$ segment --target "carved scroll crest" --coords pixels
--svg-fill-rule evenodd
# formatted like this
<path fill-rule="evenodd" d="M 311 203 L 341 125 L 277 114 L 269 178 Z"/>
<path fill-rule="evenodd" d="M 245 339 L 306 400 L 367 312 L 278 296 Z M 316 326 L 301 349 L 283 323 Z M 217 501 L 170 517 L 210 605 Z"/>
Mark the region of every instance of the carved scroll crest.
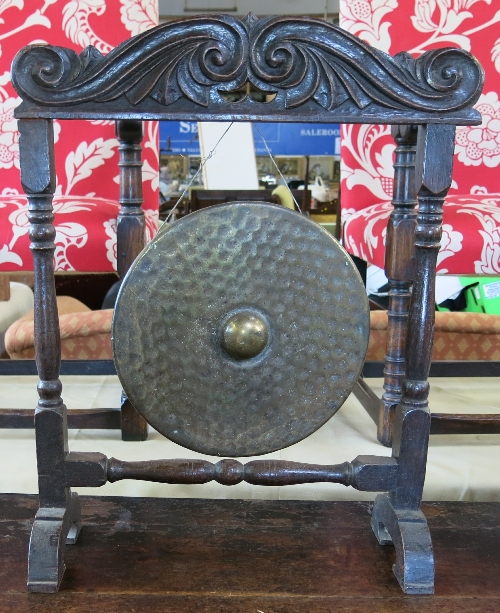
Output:
<path fill-rule="evenodd" d="M 404 53 L 393 57 L 371 47 L 356 37 L 334 25 L 321 20 L 302 17 L 272 17 L 258 20 L 251 16 L 242 21 L 227 15 L 193 17 L 160 25 L 125 42 L 104 56 L 94 47 L 88 47 L 79 55 L 70 49 L 43 45 L 28 46 L 17 54 L 13 64 L 13 84 L 21 97 L 39 106 L 65 107 L 93 102 L 107 102 L 125 96 L 133 108 L 149 97 L 166 107 L 185 98 L 203 109 L 223 101 L 220 92 L 234 91 L 249 82 L 262 91 L 276 94 L 281 107 L 287 109 L 298 108 L 313 101 L 326 110 L 336 109 L 347 102 L 361 110 L 374 103 L 385 108 L 429 112 L 453 112 L 472 105 L 479 96 L 484 78 L 481 66 L 467 51 L 453 48 L 432 50 L 415 59 Z"/>

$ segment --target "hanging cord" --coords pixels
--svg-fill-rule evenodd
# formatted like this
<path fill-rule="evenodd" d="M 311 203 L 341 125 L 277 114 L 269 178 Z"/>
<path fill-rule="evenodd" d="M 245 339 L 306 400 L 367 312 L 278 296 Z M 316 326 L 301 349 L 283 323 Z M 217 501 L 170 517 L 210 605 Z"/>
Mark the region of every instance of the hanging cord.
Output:
<path fill-rule="evenodd" d="M 296 207 L 297 207 L 298 212 L 303 213 L 297 201 L 289 187 L 287 182 L 283 176 L 277 164 L 274 159 L 270 149 L 269 148 L 265 139 L 257 126 L 255 126 L 258 133 L 262 139 L 263 142 L 269 156 L 274 166 L 279 174 L 285 185 L 288 189 Z M 307 189 L 307 186 L 304 187 Z"/>
<path fill-rule="evenodd" d="M 207 157 L 202 159 L 198 169 L 193 177 L 181 194 L 173 208 L 171 210 L 160 230 L 165 230 L 168 228 L 168 224 L 174 212 L 184 197 L 207 162 L 207 161 L 211 159 L 215 153 L 218 146 L 224 137 L 232 126 L 234 122 L 231 122 L 230 124 L 221 136 L 213 148 L 209 153 Z"/>

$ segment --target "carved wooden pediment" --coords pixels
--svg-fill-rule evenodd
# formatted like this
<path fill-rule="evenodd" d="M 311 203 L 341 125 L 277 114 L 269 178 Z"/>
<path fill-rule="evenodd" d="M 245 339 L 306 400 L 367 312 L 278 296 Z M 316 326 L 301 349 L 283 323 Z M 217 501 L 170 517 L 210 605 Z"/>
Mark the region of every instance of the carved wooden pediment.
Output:
<path fill-rule="evenodd" d="M 478 99 L 483 82 L 483 69 L 467 51 L 453 48 L 431 50 L 414 59 L 404 52 L 393 57 L 370 46 L 337 26 L 321 20 L 304 17 L 274 17 L 258 19 L 250 15 L 242 21 L 228 15 L 202 15 L 163 24 L 128 40 L 104 56 L 94 47 L 89 46 L 79 55 L 71 49 L 46 45 L 31 45 L 20 51 L 12 63 L 13 84 L 24 102 L 17 112 L 18 117 L 40 116 L 71 117 L 72 112 L 80 111 L 90 118 L 118 112 L 125 116 L 135 113 L 148 113 L 153 118 L 194 118 L 273 119 L 323 121 L 381 121 L 389 123 L 445 120 L 450 123 L 479 123 L 480 114 L 468 108 Z M 236 103 L 227 102 L 221 93 L 237 90 L 248 82 L 263 92 L 275 95 L 268 103 L 256 102 L 248 97 Z"/>

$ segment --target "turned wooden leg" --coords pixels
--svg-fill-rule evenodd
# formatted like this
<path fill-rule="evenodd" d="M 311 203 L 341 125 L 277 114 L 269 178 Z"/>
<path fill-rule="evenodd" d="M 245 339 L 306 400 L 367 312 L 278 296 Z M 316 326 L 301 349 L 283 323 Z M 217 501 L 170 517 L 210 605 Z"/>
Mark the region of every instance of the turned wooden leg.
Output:
<path fill-rule="evenodd" d="M 120 143 L 120 200 L 121 209 L 118 217 L 117 228 L 117 269 L 119 276 L 123 278 L 137 256 L 145 246 L 145 218 L 143 208 L 141 144 L 143 136 L 142 122 L 135 120 L 121 120 L 116 122 L 116 129 L 117 137 Z M 147 439 L 148 434 L 146 421 L 135 409 L 130 401 L 123 394 L 121 408 L 121 419 L 122 439 L 129 441 L 143 441 Z"/>
<path fill-rule="evenodd" d="M 380 406 L 377 437 L 380 442 L 387 446 L 391 446 L 395 409 L 401 398 L 402 383 L 405 375 L 405 355 L 407 320 L 413 279 L 414 255 L 414 236 L 416 221 L 415 160 L 417 136 L 417 128 L 413 126 L 393 126 L 392 132 L 397 145 L 394 165 L 395 173 L 393 198 L 392 203 L 394 207 L 389 220 L 387 229 L 385 271 L 389 283 L 388 334 L 384 373 L 384 392 Z"/>
<path fill-rule="evenodd" d="M 406 350 L 406 374 L 403 382 L 401 400 L 396 410 L 394 425 L 392 454 L 399 464 L 396 486 L 388 495 L 378 496 L 375 503 L 372 526 L 380 543 L 394 543 L 396 550 L 395 575 L 406 593 L 431 594 L 434 589 L 434 562 L 428 528 L 420 507 L 425 476 L 430 423 L 430 412 L 428 404 L 429 383 L 428 378 L 431 362 L 434 331 L 436 265 L 442 230 L 442 206 L 451 183 L 455 128 L 449 125 L 419 126 L 415 172 L 419 206 L 415 231 L 415 274 L 409 311 Z"/>
<path fill-rule="evenodd" d="M 66 486 L 65 469 L 65 459 L 68 452 L 67 412 L 61 396 L 62 386 L 59 379 L 60 361 L 60 338 L 53 265 L 55 230 L 53 223 L 52 199 L 55 188 L 54 152 L 53 143 L 53 126 L 51 120 L 19 120 L 20 142 L 21 181 L 29 203 L 30 238 L 34 264 L 34 317 L 36 361 L 39 378 L 38 389 L 39 399 L 35 412 L 35 427 L 40 507 L 33 525 L 30 542 L 28 566 L 28 590 L 35 592 L 54 592 L 58 590 L 64 571 L 64 547 L 67 542 L 75 543 L 81 524 L 78 497 L 71 494 L 70 488 Z"/>

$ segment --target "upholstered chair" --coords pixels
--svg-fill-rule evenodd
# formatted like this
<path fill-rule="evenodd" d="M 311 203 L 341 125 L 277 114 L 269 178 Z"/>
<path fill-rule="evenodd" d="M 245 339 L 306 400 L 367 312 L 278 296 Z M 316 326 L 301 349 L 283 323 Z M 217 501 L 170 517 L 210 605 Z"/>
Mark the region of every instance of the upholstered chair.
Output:
<path fill-rule="evenodd" d="M 475 106 L 483 116 L 482 126 L 457 128 L 452 186 L 445 201 L 442 239 L 437 264 L 437 274 L 500 276 L 500 41 L 499 34 L 500 12 L 496 3 L 485 0 L 465 0 L 461 2 L 430 2 L 423 0 L 407 2 L 392 0 L 341 0 L 340 26 L 378 48 L 394 55 L 404 49 L 415 57 L 434 48 L 446 46 L 466 49 L 478 58 L 485 70 L 486 76 L 483 92 Z M 393 162 L 397 143 L 403 166 L 415 160 L 415 144 L 410 130 L 403 134 L 382 125 L 344 125 L 341 132 L 341 199 L 344 247 L 362 262 L 385 268 L 389 226 L 392 239 L 396 227 L 415 223 L 415 213 L 410 203 L 395 209 L 390 201 L 399 197 L 394 190 Z M 394 315 L 395 327 L 388 323 L 388 311 L 372 311 L 371 338 L 367 359 L 387 362 L 383 413 L 379 422 L 379 438 L 388 444 L 391 436 L 389 415 L 399 394 L 404 360 L 404 347 L 395 350 L 395 340 L 400 333 L 401 310 L 408 298 L 412 281 L 393 268 L 385 271 L 390 280 L 393 304 L 389 308 L 389 319 Z M 436 317 L 436 333 L 433 360 L 466 360 L 483 361 L 500 360 L 500 317 L 486 313 L 455 313 L 437 312 Z M 388 351 L 388 341 L 393 348 Z"/>
<path fill-rule="evenodd" d="M 10 65 L 16 53 L 29 43 L 49 41 L 54 44 L 72 48 L 79 53 L 90 44 L 105 55 L 120 42 L 156 25 L 158 21 L 157 0 L 29 0 L 29 2 L 8 2 L 0 4 L 0 122 L 0 275 L 33 271 L 33 261 L 29 246 L 29 226 L 27 200 L 22 192 L 19 176 L 19 154 L 17 124 L 13 117 L 13 111 L 20 101 L 11 84 Z M 117 221 L 120 212 L 118 179 L 119 143 L 114 121 L 104 120 L 81 121 L 69 123 L 54 121 L 57 183 L 57 189 L 54 203 L 56 236 L 55 269 L 59 275 L 70 273 L 111 273 L 117 270 Z M 62 358 L 111 358 L 109 334 L 110 317 L 89 314 L 86 306 L 76 301 L 59 301 L 63 339 Z M 143 194 L 147 241 L 156 234 L 159 204 L 158 187 L 158 122 L 146 122 L 143 141 Z M 7 335 L 6 344 L 11 357 L 33 357 L 33 314 L 27 313 Z M 107 341 L 104 346 L 100 339 L 107 333 Z M 18 309 L 8 325 L 19 317 Z M 83 313 L 77 323 L 76 313 Z"/>

